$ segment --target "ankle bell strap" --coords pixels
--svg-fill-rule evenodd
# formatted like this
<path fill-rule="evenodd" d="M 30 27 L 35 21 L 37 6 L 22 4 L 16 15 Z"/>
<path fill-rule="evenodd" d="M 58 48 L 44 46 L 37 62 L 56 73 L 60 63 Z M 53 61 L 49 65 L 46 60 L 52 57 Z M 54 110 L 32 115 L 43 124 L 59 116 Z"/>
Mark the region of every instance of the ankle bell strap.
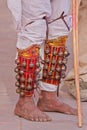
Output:
<path fill-rule="evenodd" d="M 43 82 L 44 82 L 58 86 L 59 86 L 60 82 L 61 82 L 61 78 L 65 78 L 65 74 L 66 68 L 67 58 L 66 58 L 69 54 L 70 53 L 66 50 L 65 46 L 67 38 L 67 36 L 63 36 L 61 37 L 60 37 L 57 39 L 48 40 L 48 43 L 45 44 L 44 55 L 44 59 L 43 74 Z"/>
<path fill-rule="evenodd" d="M 25 96 L 32 96 L 34 93 L 34 89 L 35 89 L 34 85 L 35 85 L 36 76 L 35 74 L 37 70 L 40 66 L 39 61 L 39 46 L 34 46 L 30 48 L 25 50 L 18 50 L 18 57 L 15 61 L 15 62 L 17 65 L 16 69 L 15 67 L 15 72 L 17 73 L 16 78 L 17 81 L 15 85 L 16 85 L 17 89 L 16 92 L 20 94 L 20 96 L 24 97 Z"/>

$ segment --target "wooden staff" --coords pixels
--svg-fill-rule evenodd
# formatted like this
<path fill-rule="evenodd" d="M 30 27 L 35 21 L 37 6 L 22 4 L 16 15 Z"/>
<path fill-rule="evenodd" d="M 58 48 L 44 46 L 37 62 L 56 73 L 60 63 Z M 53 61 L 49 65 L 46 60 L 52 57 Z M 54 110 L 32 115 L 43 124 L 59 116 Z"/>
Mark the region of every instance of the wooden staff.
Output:
<path fill-rule="evenodd" d="M 80 95 L 80 91 L 79 87 L 80 89 L 79 84 L 79 60 L 78 56 L 79 58 L 78 51 L 78 7 L 79 5 L 78 0 L 73 0 L 73 8 L 72 6 L 73 10 L 72 13 L 73 13 L 72 17 L 73 15 L 73 45 L 74 59 L 74 70 L 75 76 L 76 90 L 77 105 L 78 115 L 78 126 L 81 127 L 82 127 L 82 117 L 81 106 Z"/>

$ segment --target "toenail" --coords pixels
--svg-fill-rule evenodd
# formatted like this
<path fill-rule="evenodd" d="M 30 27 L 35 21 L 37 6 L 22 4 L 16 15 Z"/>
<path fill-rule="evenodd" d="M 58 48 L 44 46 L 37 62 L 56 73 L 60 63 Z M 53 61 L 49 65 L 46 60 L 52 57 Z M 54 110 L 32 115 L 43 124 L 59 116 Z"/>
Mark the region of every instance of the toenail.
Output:
<path fill-rule="evenodd" d="M 44 120 L 40 118 L 39 121 L 42 122 Z"/>
<path fill-rule="evenodd" d="M 34 121 L 33 117 L 32 119 L 31 117 L 31 121 Z"/>
<path fill-rule="evenodd" d="M 37 118 L 34 120 L 38 122 L 40 120 Z"/>
<path fill-rule="evenodd" d="M 44 118 L 43 121 L 45 122 L 49 121 L 48 120 Z"/>
<path fill-rule="evenodd" d="M 69 112 L 67 112 L 65 113 L 70 115 L 72 113 Z"/>

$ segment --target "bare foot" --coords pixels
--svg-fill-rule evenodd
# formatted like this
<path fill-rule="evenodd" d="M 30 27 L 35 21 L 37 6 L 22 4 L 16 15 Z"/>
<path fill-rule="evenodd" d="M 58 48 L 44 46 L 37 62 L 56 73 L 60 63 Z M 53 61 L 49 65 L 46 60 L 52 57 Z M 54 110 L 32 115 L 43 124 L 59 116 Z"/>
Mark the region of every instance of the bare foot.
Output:
<path fill-rule="evenodd" d="M 20 98 L 17 104 L 16 103 L 16 107 L 14 113 L 18 116 L 26 119 L 32 121 L 40 122 L 44 122 L 51 121 L 51 119 L 44 113 L 39 110 L 35 105 L 32 97 L 26 97 L 24 98 Z"/>
<path fill-rule="evenodd" d="M 58 112 L 67 114 L 76 115 L 77 115 L 77 110 L 66 104 L 59 101 L 58 97 L 56 96 L 56 92 L 50 92 L 42 91 L 37 105 L 38 107 L 41 111 L 54 112 Z"/>

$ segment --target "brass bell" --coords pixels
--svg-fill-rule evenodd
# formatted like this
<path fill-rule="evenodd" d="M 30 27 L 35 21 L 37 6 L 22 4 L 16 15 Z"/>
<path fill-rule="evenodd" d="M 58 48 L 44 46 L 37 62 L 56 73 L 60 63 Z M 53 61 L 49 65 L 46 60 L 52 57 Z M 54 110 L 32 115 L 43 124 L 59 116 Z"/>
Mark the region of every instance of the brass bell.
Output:
<path fill-rule="evenodd" d="M 60 80 L 60 75 L 58 74 L 56 74 L 55 77 L 56 80 Z"/>
<path fill-rule="evenodd" d="M 24 82 L 25 80 L 24 76 L 23 76 L 20 78 L 20 82 Z"/>
<path fill-rule="evenodd" d="M 70 54 L 66 49 L 64 52 L 65 57 L 68 57 Z"/>
<path fill-rule="evenodd" d="M 54 71 L 55 69 L 55 67 L 53 65 L 51 68 L 51 71 Z"/>
<path fill-rule="evenodd" d="M 61 72 L 61 78 L 65 78 L 66 76 L 67 75 L 63 72 L 62 74 Z"/>
<path fill-rule="evenodd" d="M 53 54 L 55 57 L 57 53 L 56 49 L 54 49 Z"/>
<path fill-rule="evenodd" d="M 55 64 L 56 62 L 56 60 L 54 58 L 52 61 L 52 64 Z"/>
<path fill-rule="evenodd" d="M 24 73 L 23 69 L 22 71 L 21 69 L 19 72 L 20 75 L 23 75 Z"/>
<path fill-rule="evenodd" d="M 62 59 L 59 59 L 58 62 L 59 65 L 62 65 Z"/>
<path fill-rule="evenodd" d="M 40 67 L 40 66 L 39 62 L 36 62 L 36 67 Z"/>
<path fill-rule="evenodd" d="M 44 69 L 47 70 L 48 70 L 48 66 L 46 65 L 44 65 Z"/>
<path fill-rule="evenodd" d="M 21 98 L 22 97 L 26 96 L 25 95 L 25 94 L 22 90 L 20 93 Z"/>
<path fill-rule="evenodd" d="M 65 71 L 66 70 L 66 66 L 64 65 L 62 65 L 62 69 L 61 67 L 62 71 Z"/>
<path fill-rule="evenodd" d="M 49 57 L 46 58 L 46 63 L 49 63 L 50 61 Z"/>
<path fill-rule="evenodd" d="M 20 76 L 18 75 L 16 75 L 16 79 L 19 80 L 20 80 Z"/>
<path fill-rule="evenodd" d="M 19 87 L 20 85 L 21 84 L 17 81 L 15 84 L 15 86 Z"/>
<path fill-rule="evenodd" d="M 29 91 L 33 90 L 32 89 L 32 86 L 30 85 L 28 85 L 26 89 Z"/>
<path fill-rule="evenodd" d="M 23 60 L 22 67 L 26 67 L 26 62 L 24 61 Z"/>
<path fill-rule="evenodd" d="M 18 66 L 20 64 L 20 60 L 18 59 L 16 59 L 15 62 Z"/>
<path fill-rule="evenodd" d="M 19 71 L 18 67 L 17 66 L 14 70 L 14 72 L 18 73 Z"/>
<path fill-rule="evenodd" d="M 48 54 L 49 54 L 50 51 L 49 48 L 46 48 L 45 53 Z"/>
<path fill-rule="evenodd" d="M 52 76 L 52 71 L 49 71 L 48 74 L 50 76 Z"/>
<path fill-rule="evenodd" d="M 21 89 L 25 89 L 25 85 L 22 83 L 20 86 Z"/>
<path fill-rule="evenodd" d="M 41 70 L 41 68 L 39 68 L 35 70 L 36 74 L 40 72 Z"/>
<path fill-rule="evenodd" d="M 63 56 L 63 52 L 61 50 L 58 54 L 58 56 Z"/>
<path fill-rule="evenodd" d="M 57 72 L 61 72 L 61 67 L 59 65 L 56 69 Z"/>
<path fill-rule="evenodd" d="M 43 78 L 46 78 L 47 77 L 47 73 L 45 71 L 43 74 Z"/>
<path fill-rule="evenodd" d="M 18 89 L 17 87 L 16 92 L 16 93 L 20 93 L 21 92 L 19 87 Z"/>
<path fill-rule="evenodd" d="M 32 83 L 33 80 L 31 79 L 33 78 L 29 78 L 28 81 L 29 84 Z"/>
<path fill-rule="evenodd" d="M 65 57 L 62 62 L 65 64 L 67 64 L 67 59 Z"/>
<path fill-rule="evenodd" d="M 35 65 L 31 62 L 29 66 L 31 68 L 35 67 L 33 66 Z"/>

